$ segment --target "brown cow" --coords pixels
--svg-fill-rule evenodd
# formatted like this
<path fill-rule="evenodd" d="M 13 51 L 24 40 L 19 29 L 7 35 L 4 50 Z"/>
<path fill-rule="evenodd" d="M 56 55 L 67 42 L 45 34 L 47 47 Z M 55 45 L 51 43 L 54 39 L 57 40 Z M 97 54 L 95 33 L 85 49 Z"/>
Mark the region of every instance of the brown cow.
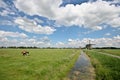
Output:
<path fill-rule="evenodd" d="M 29 54 L 29 52 L 25 50 L 24 50 L 20 53 L 24 54 L 22 55 L 25 56 Z"/>

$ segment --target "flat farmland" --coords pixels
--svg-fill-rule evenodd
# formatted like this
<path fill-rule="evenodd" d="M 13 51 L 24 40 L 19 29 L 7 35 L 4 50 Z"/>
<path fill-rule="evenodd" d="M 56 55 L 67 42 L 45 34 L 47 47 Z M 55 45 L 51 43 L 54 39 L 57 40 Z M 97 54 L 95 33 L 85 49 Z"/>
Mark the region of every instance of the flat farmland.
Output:
<path fill-rule="evenodd" d="M 0 49 L 0 80 L 66 80 L 69 72 L 73 66 L 78 57 L 79 53 L 80 55 L 80 50 L 68 49 L 25 49 L 30 52 L 28 56 L 23 56 L 21 53 L 21 51 L 24 49 Z"/>
<path fill-rule="evenodd" d="M 101 50 L 97 49 L 99 50 L 95 49 L 98 51 L 111 54 L 114 55 L 120 56 L 120 49 L 99 49 Z"/>

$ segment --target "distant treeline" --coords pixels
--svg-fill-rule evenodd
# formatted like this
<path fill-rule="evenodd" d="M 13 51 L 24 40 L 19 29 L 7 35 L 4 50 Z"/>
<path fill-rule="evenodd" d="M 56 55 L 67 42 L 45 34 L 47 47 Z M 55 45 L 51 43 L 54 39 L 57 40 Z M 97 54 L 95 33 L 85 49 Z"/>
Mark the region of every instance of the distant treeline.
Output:
<path fill-rule="evenodd" d="M 39 48 L 37 47 L 26 47 L 22 46 L 18 47 L 14 46 L 6 47 L 1 46 L 3 47 L 0 47 L 1 48 L 19 48 L 23 49 L 28 48 Z"/>
<path fill-rule="evenodd" d="M 114 47 L 97 47 L 95 48 L 92 49 L 120 49 L 120 48 Z"/>
<path fill-rule="evenodd" d="M 26 49 L 59 49 L 56 47 L 26 47 L 22 46 L 18 47 L 14 46 L 6 47 L 3 46 L 1 47 L 0 48 L 11 48 L 16 49 L 14 48 Z M 68 49 L 66 48 L 59 48 L 62 49 Z M 67 48 L 70 49 L 72 48 Z"/>
<path fill-rule="evenodd" d="M 76 48 L 72 47 L 74 48 L 68 47 L 59 48 L 57 47 L 35 47 L 37 46 L 31 47 L 18 46 L 20 47 L 13 46 L 7 47 L 1 46 L 3 47 L 0 47 L 1 48 L 11 48 L 16 49 L 14 48 L 23 49 L 27 49 L 25 48 L 30 49 L 87 49 L 85 47 L 83 48 Z M 114 47 L 96 47 L 94 48 L 92 49 L 120 49 L 120 48 Z"/>

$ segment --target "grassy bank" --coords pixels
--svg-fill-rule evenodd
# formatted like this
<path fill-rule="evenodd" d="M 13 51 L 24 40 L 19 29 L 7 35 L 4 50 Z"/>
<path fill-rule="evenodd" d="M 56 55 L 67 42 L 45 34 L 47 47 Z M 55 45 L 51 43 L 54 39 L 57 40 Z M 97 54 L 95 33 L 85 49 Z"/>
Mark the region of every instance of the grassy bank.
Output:
<path fill-rule="evenodd" d="M 66 77 L 68 73 L 74 64 L 77 58 L 80 53 L 80 51 L 78 51 L 70 49 L 29 49 L 27 50 L 31 53 L 30 54 L 29 56 L 22 56 L 21 51 L 23 50 L 19 49 L 0 49 L 0 80 L 62 80 L 66 79 Z"/>
<path fill-rule="evenodd" d="M 95 69 L 96 73 L 96 80 L 119 80 L 120 78 L 120 59 L 114 58 L 113 57 L 101 54 L 98 53 L 93 51 L 86 51 L 86 52 L 89 56 Z"/>

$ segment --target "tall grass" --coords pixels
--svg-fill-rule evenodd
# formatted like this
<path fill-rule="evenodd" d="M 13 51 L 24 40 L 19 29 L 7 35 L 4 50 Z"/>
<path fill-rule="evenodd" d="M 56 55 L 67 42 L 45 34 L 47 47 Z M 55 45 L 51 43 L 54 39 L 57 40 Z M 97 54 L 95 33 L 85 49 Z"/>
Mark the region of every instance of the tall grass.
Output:
<path fill-rule="evenodd" d="M 29 49 L 27 50 L 31 53 L 30 54 L 29 56 L 22 56 L 21 51 L 23 50 L 19 49 L 1 49 L 0 52 L 0 80 L 62 80 L 66 79 L 66 77 L 68 73 L 74 64 L 79 54 L 79 51 L 77 51 L 70 49 Z"/>
<path fill-rule="evenodd" d="M 91 60 L 96 72 L 96 80 L 120 80 L 120 59 L 119 59 L 109 56 L 97 53 L 98 52 L 90 51 L 86 51 L 89 56 L 90 56 Z"/>

